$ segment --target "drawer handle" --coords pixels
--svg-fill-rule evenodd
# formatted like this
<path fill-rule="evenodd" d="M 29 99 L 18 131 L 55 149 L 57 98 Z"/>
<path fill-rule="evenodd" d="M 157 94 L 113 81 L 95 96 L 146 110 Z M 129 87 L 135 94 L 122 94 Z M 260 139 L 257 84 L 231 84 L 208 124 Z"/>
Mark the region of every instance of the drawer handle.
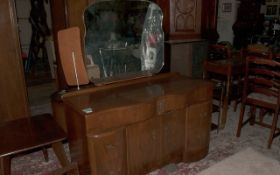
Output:
<path fill-rule="evenodd" d="M 156 132 L 154 130 L 152 133 L 152 140 L 156 140 Z"/>
<path fill-rule="evenodd" d="M 165 105 L 164 101 L 160 100 L 159 102 L 158 100 L 157 110 L 158 114 L 159 114 L 163 113 L 164 109 L 164 103 Z"/>
<path fill-rule="evenodd" d="M 115 145 L 109 144 L 110 145 L 106 145 L 106 149 L 109 150 L 116 149 L 116 146 Z"/>

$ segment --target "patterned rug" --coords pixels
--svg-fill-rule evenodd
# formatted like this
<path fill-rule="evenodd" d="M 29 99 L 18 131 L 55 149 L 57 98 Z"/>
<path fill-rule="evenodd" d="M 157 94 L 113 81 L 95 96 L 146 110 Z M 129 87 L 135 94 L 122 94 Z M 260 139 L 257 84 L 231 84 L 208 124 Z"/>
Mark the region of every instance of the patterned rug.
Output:
<path fill-rule="evenodd" d="M 239 109 L 237 112 L 233 112 L 231 105 L 228 114 L 228 118 L 225 129 L 219 131 L 219 134 L 215 131 L 211 131 L 211 136 L 209 154 L 203 159 L 199 161 L 191 163 L 186 163 L 170 164 L 166 166 L 152 172 L 148 173 L 148 175 L 194 175 L 202 170 L 207 168 L 240 151 L 250 147 L 259 152 L 269 157 L 271 157 L 280 161 L 280 137 L 275 139 L 272 145 L 271 149 L 267 149 L 267 141 L 269 133 L 268 129 L 256 125 L 254 126 L 246 125 L 242 130 L 241 137 L 237 138 L 235 135 L 236 131 L 239 114 Z M 19 156 L 12 159 L 12 175 L 42 175 L 47 174 L 52 171 L 60 167 L 59 163 L 53 153 L 52 149 L 48 149 L 50 161 L 46 162 L 41 151 L 34 152 L 23 156 Z M 67 143 L 65 144 L 65 150 L 69 156 L 69 151 Z M 217 114 L 213 114 L 213 121 L 216 121 Z M 270 115 L 266 117 L 271 118 Z M 39 106 L 36 110 L 38 111 Z"/>
<path fill-rule="evenodd" d="M 280 162 L 274 159 L 265 156 L 260 153 L 249 147 L 223 160 L 206 169 L 201 171 L 198 175 L 275 175 L 279 174 L 280 166 Z"/>

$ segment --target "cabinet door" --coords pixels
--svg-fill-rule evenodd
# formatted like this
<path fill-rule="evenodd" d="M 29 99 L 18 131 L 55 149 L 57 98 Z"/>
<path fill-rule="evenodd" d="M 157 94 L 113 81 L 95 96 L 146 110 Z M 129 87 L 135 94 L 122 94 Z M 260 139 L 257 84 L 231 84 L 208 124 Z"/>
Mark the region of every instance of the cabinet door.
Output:
<path fill-rule="evenodd" d="M 185 109 L 181 109 L 179 110 L 171 111 L 161 115 L 162 123 L 161 131 L 162 135 L 162 165 L 169 164 L 167 163 L 174 162 L 178 162 L 182 160 L 182 156 L 184 147 L 185 129 Z"/>
<path fill-rule="evenodd" d="M 166 31 L 167 35 L 167 39 L 176 39 L 195 38 L 193 37 L 199 38 L 200 36 L 201 23 L 202 15 L 201 17 L 202 5 L 202 0 L 168 0 L 156 0 L 156 1 L 162 9 L 165 17 L 163 22 L 164 30 Z"/>
<path fill-rule="evenodd" d="M 127 128 L 128 154 L 128 163 L 129 175 L 142 175 L 148 173 L 151 169 L 159 166 L 160 162 L 160 117 L 154 117 L 153 119 L 147 120 L 143 122 L 132 125 Z"/>
<path fill-rule="evenodd" d="M 29 111 L 28 107 L 27 94 L 24 75 L 21 54 L 18 32 L 18 26 L 17 21 L 14 1 L 10 0 L 4 0 L 0 2 L 0 12 L 1 16 L 0 25 L 0 36 L 1 40 L 0 45 L 0 67 L 1 71 L 0 76 L 0 97 L 1 101 L 0 112 L 0 122 L 7 121 L 29 116 Z"/>
<path fill-rule="evenodd" d="M 207 155 L 209 147 L 210 135 L 211 118 L 212 108 L 212 102 L 210 101 L 206 101 L 206 102 L 195 104 L 188 107 L 186 111 L 186 126 L 185 135 L 186 133 L 185 142 L 184 161 L 187 162 L 196 161 L 203 158 L 203 157 Z"/>
<path fill-rule="evenodd" d="M 88 134 L 88 144 L 89 156 L 90 160 L 91 174 L 96 175 L 126 175 L 127 173 L 126 144 L 126 134 L 125 129 L 121 128 L 122 129 L 115 130 L 113 131 L 100 134 Z"/>
<path fill-rule="evenodd" d="M 209 34 L 208 30 L 216 30 L 217 22 L 216 16 L 217 10 L 217 0 L 155 0 L 155 2 L 159 4 L 164 14 L 163 25 L 167 40 L 181 39 L 196 38 L 200 38 L 201 33 L 205 38 Z"/>

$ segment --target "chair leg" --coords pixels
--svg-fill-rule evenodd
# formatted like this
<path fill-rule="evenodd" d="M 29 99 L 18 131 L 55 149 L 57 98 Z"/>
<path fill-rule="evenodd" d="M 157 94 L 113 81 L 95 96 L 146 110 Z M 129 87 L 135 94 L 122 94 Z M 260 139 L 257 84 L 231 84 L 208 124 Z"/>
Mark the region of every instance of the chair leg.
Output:
<path fill-rule="evenodd" d="M 242 89 L 241 82 L 241 76 L 238 76 L 238 80 L 237 91 L 237 96 L 240 96 L 243 88 Z M 236 112 L 237 108 L 239 101 L 240 103 L 242 99 L 240 98 L 242 97 L 235 99 L 234 106 L 234 112 Z"/>
<path fill-rule="evenodd" d="M 238 100 L 235 100 L 234 103 L 234 112 L 236 112 L 238 104 Z"/>
<path fill-rule="evenodd" d="M 236 136 L 239 137 L 240 137 L 242 125 L 243 125 L 243 121 L 245 109 L 245 105 L 243 102 L 241 105 L 240 115 L 239 119 L 237 132 Z"/>
<path fill-rule="evenodd" d="M 250 111 L 250 116 L 249 114 L 250 118 L 250 125 L 254 125 L 255 124 L 256 112 L 256 106 L 251 106 Z"/>
<path fill-rule="evenodd" d="M 49 174 L 50 175 L 65 175 L 63 174 L 72 175 L 79 175 L 79 172 L 77 163 L 72 163 L 64 167 L 54 171 Z"/>
<path fill-rule="evenodd" d="M 219 133 L 220 125 L 220 120 L 221 116 L 222 112 L 221 114 L 221 108 L 220 111 L 218 115 L 217 124 L 217 135 Z"/>
<path fill-rule="evenodd" d="M 48 162 L 49 160 L 48 152 L 45 146 L 44 148 L 43 146 L 42 150 L 44 157 L 45 161 Z"/>
<path fill-rule="evenodd" d="M 261 108 L 259 114 L 259 118 L 261 123 L 263 123 L 264 116 L 266 112 L 265 109 Z"/>
<path fill-rule="evenodd" d="M 55 142 L 57 143 L 53 143 L 52 146 L 53 149 L 59 161 L 62 166 L 62 167 L 66 166 L 70 164 L 70 161 L 68 159 L 64 150 L 63 144 L 60 142 Z"/>
<path fill-rule="evenodd" d="M 269 136 L 268 144 L 267 148 L 270 149 L 272 144 L 272 143 L 275 133 L 277 127 L 277 123 L 278 119 L 279 109 L 277 109 L 274 114 L 273 121 L 272 120 L 272 125 L 270 133 L 270 138 Z"/>
<path fill-rule="evenodd" d="M 0 175 L 10 175 L 11 173 L 11 160 L 10 156 L 6 156 L 4 157 L 0 157 Z"/>
<path fill-rule="evenodd" d="M 221 116 L 223 112 L 223 107 L 224 93 L 224 89 L 226 88 L 222 87 L 222 88 L 219 104 L 219 111 L 217 125 L 217 134 L 219 132 L 221 120 L 222 116 Z"/>

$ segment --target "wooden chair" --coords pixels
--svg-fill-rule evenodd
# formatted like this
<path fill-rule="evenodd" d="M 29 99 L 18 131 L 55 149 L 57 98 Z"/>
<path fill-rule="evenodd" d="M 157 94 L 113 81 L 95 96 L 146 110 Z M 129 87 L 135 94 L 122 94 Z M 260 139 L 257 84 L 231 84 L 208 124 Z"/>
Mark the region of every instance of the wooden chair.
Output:
<path fill-rule="evenodd" d="M 213 98 L 214 100 L 218 101 L 218 104 L 213 103 L 213 112 L 219 112 L 218 116 L 217 127 L 218 128 L 220 127 L 219 126 L 224 97 L 225 95 L 226 79 L 228 76 L 222 76 L 219 74 L 213 73 L 213 71 L 211 71 L 212 67 L 211 62 L 214 61 L 227 59 L 231 58 L 231 53 L 230 49 L 223 45 L 215 44 L 210 44 L 208 47 L 208 54 L 207 58 L 204 62 L 203 67 L 203 79 L 207 79 L 212 81 L 215 85 L 214 87 Z M 229 66 L 229 70 L 227 70 L 229 76 L 231 73 L 231 70 Z"/>
<path fill-rule="evenodd" d="M 231 50 L 227 47 L 223 45 L 219 44 L 210 44 L 208 47 L 207 61 L 219 60 L 224 59 L 230 59 L 232 57 Z"/>
<path fill-rule="evenodd" d="M 251 44 L 246 47 L 248 48 L 243 48 L 241 52 L 242 53 L 242 57 L 245 58 L 248 56 L 252 56 L 263 57 L 268 59 L 272 59 L 273 55 L 271 48 L 268 47 L 262 44 Z"/>
<path fill-rule="evenodd" d="M 260 57 L 268 59 L 273 59 L 274 56 L 271 48 L 263 44 L 249 44 L 246 48 L 242 48 L 241 51 L 241 57 L 244 59 L 246 59 L 247 56 L 253 56 Z M 261 117 L 263 117 L 267 112 L 267 110 L 263 109 L 261 109 L 259 115 Z M 250 109 L 253 110 L 254 110 L 254 108 Z"/>
<path fill-rule="evenodd" d="M 52 171 L 49 175 L 63 175 L 67 174 L 74 175 L 79 175 L 79 172 L 77 163 L 72 163 L 68 165 L 57 170 Z"/>
<path fill-rule="evenodd" d="M 236 137 L 240 137 L 242 127 L 249 122 L 253 125 L 254 124 L 258 124 L 265 127 L 270 128 L 270 135 L 268 141 L 268 148 L 270 148 L 274 138 L 279 135 L 279 130 L 277 127 L 277 123 L 279 111 L 280 99 L 280 90 L 279 92 L 280 84 L 280 63 L 274 60 L 265 58 L 264 57 L 248 56 L 246 59 L 246 66 L 243 92 L 241 108 L 240 115 Z M 262 116 L 257 122 L 255 112 L 257 106 L 261 109 L 266 109 L 271 111 L 274 113 L 272 123 L 268 124 L 267 122 L 264 122 Z M 244 121 L 244 113 L 246 105 L 250 105 L 251 107 L 250 115 L 248 119 Z"/>
<path fill-rule="evenodd" d="M 208 48 L 208 56 L 206 60 L 206 62 L 210 61 L 229 59 L 233 59 L 233 54 L 231 48 L 225 45 L 221 44 L 210 44 Z M 232 85 L 231 92 L 229 100 L 231 101 L 232 99 L 234 102 L 234 110 L 235 112 L 237 108 L 237 104 L 241 101 L 241 91 L 242 87 L 241 78 L 239 74 L 238 77 L 230 77 L 230 80 Z M 223 83 L 225 86 L 226 78 L 230 75 L 231 75 L 230 70 L 227 70 L 228 74 L 227 73 L 227 77 L 223 76 L 219 76 L 218 80 L 219 79 L 223 79 L 224 80 Z M 235 55 L 239 55 L 241 58 L 237 58 L 239 59 L 243 58 L 242 57 L 242 53 L 238 54 Z M 213 75 L 216 77 L 217 77 L 217 75 Z"/>
<path fill-rule="evenodd" d="M 5 122 L 0 124 L 0 140 L 2 141 L 0 145 L 0 174 L 10 175 L 11 171 L 11 160 L 15 155 L 20 154 L 24 154 L 37 149 L 45 147 L 52 146 L 53 150 L 63 168 L 71 163 L 70 162 L 67 157 L 62 143 L 66 138 L 66 134 L 57 124 L 50 114 L 41 114 L 36 116 L 26 118 L 22 118 L 15 120 Z"/>

